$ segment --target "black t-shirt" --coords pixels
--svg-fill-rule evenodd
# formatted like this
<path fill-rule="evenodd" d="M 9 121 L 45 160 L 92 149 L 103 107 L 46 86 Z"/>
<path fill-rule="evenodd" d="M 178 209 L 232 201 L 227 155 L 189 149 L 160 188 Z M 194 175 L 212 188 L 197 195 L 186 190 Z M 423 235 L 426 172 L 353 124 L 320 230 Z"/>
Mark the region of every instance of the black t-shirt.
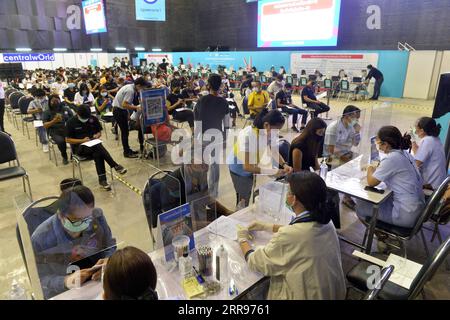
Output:
<path fill-rule="evenodd" d="M 73 102 L 74 100 L 75 95 L 77 92 L 77 90 L 75 89 L 73 90 L 69 88 L 68 88 L 64 90 L 64 97 L 68 99 L 69 101 Z"/>
<path fill-rule="evenodd" d="M 108 91 L 116 89 L 118 86 L 114 81 L 110 82 L 112 81 L 108 82 L 107 82 L 103 85 L 106 89 Z"/>
<path fill-rule="evenodd" d="M 179 94 L 172 93 L 167 96 L 167 100 L 169 101 L 171 106 L 172 106 L 177 103 L 180 99 L 183 99 L 183 97 Z M 172 114 L 177 112 L 174 110 L 170 111 L 169 110 L 169 114 Z M 180 105 L 179 108 L 181 108 L 184 106 Z"/>
<path fill-rule="evenodd" d="M 53 120 L 56 115 L 56 114 L 60 114 L 62 117 L 62 121 L 53 125 L 53 126 L 47 129 L 47 133 L 48 132 L 50 136 L 58 135 L 60 136 L 64 136 L 66 131 L 66 123 L 72 118 L 73 114 L 72 110 L 69 108 L 65 106 L 61 106 L 53 112 L 48 109 L 48 110 L 44 111 L 42 119 L 44 123 Z"/>
<path fill-rule="evenodd" d="M 372 77 L 376 79 L 377 80 L 379 80 L 383 78 L 383 75 L 381 71 L 376 68 L 372 68 L 369 73 L 367 77 L 367 78 L 369 81 Z"/>
<path fill-rule="evenodd" d="M 222 127 L 223 120 L 226 114 L 229 114 L 229 107 L 228 103 L 226 99 L 209 94 L 209 95 L 201 97 L 196 105 L 194 115 L 195 121 L 202 121 L 202 132 L 205 133 L 209 129 L 217 129 L 221 131 L 223 130 L 223 125 Z"/>
<path fill-rule="evenodd" d="M 165 72 L 167 72 L 167 69 L 168 63 L 161 63 L 160 65 L 159 63 L 159 68 Z"/>
<path fill-rule="evenodd" d="M 289 105 L 292 104 L 292 99 L 291 95 L 288 94 L 283 91 L 279 91 L 276 96 L 276 101 L 281 100 L 281 104 L 285 105 Z"/>
<path fill-rule="evenodd" d="M 66 124 L 66 137 L 74 139 L 83 139 L 87 137 L 92 139 L 94 135 L 102 131 L 101 125 L 99 121 L 95 116 L 91 116 L 87 123 L 82 123 L 77 116 L 73 116 Z M 74 151 L 77 152 L 78 145 L 74 146 Z"/>
<path fill-rule="evenodd" d="M 304 171 L 309 171 L 311 166 L 314 170 L 315 169 L 318 150 L 311 150 L 311 144 L 308 144 L 307 139 L 304 139 L 304 140 L 298 143 L 293 143 L 290 148 L 289 153 L 289 166 L 293 167 L 293 153 L 295 149 L 299 149 L 302 153 L 302 161 L 301 170 Z M 308 138 L 312 139 L 312 137 Z"/>

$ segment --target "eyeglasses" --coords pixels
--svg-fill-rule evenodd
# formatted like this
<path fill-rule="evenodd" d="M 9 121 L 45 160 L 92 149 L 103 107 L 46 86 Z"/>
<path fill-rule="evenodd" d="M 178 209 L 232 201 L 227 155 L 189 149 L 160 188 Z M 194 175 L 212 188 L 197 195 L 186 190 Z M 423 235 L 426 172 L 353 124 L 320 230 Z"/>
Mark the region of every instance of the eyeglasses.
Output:
<path fill-rule="evenodd" d="M 74 227 L 78 227 L 85 223 L 91 223 L 93 219 L 92 215 L 81 220 L 73 221 L 70 218 L 66 217 L 66 218 Z"/>

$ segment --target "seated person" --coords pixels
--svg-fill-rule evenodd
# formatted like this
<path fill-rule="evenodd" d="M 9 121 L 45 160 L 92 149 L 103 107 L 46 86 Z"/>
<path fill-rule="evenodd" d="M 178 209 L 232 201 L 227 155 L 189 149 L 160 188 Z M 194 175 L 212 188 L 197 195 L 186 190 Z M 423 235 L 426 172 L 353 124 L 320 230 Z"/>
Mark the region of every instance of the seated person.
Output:
<path fill-rule="evenodd" d="M 275 80 L 271 82 L 271 83 L 267 89 L 267 91 L 270 97 L 270 99 L 275 100 L 276 98 L 277 93 L 283 90 L 284 86 L 284 84 L 283 79 L 284 79 L 283 75 L 277 75 Z"/>
<path fill-rule="evenodd" d="M 193 105 L 193 103 L 198 101 L 198 96 L 196 92 L 195 91 L 195 87 L 192 81 L 189 81 L 187 84 L 186 88 L 184 88 L 181 92 L 181 96 L 183 100 L 187 107 L 192 109 Z"/>
<path fill-rule="evenodd" d="M 64 90 L 64 100 L 67 105 L 68 106 L 73 109 L 75 109 L 75 103 L 74 101 L 76 93 L 78 92 L 75 80 L 73 79 L 69 79 L 68 82 L 68 88 Z"/>
<path fill-rule="evenodd" d="M 227 162 L 229 166 L 230 173 L 237 196 L 237 207 L 248 207 L 253 185 L 254 174 L 280 175 L 288 173 L 292 171 L 292 169 L 279 153 L 279 150 L 272 150 L 271 147 L 270 137 L 273 131 L 279 130 L 284 126 L 285 120 L 284 116 L 277 110 L 270 110 L 264 109 L 257 117 L 252 125 L 245 128 L 240 132 L 232 153 L 228 157 Z M 263 163 L 262 158 L 269 153 L 271 164 Z M 274 164 L 281 166 L 280 170 L 274 169 Z"/>
<path fill-rule="evenodd" d="M 62 192 L 58 202 L 58 212 L 40 225 L 31 236 L 31 240 L 34 252 L 41 285 L 46 299 L 52 298 L 68 289 L 73 288 L 77 281 L 79 285 L 91 279 L 99 279 L 101 271 L 96 268 L 83 269 L 68 275 L 68 271 L 74 267 L 70 268 L 70 264 L 95 254 L 102 250 L 110 248 L 104 252 L 97 264 L 102 265 L 105 259 L 113 253 L 116 242 L 112 236 L 110 228 L 101 210 L 95 208 L 95 200 L 91 190 L 83 186 L 77 186 Z"/>
<path fill-rule="evenodd" d="M 346 284 L 342 265 L 339 241 L 336 230 L 331 220 L 331 213 L 327 201 L 327 188 L 325 182 L 317 175 L 308 171 L 292 174 L 288 179 L 290 189 L 286 198 L 286 205 L 292 213 L 293 219 L 288 226 L 275 225 L 262 222 L 255 222 L 246 229 L 238 229 L 238 239 L 243 253 L 250 269 L 271 278 L 267 299 L 292 300 L 343 300 L 346 296 Z M 253 250 L 249 242 L 249 231 L 263 231 L 275 234 L 267 245 Z"/>
<path fill-rule="evenodd" d="M 270 101 L 270 98 L 268 92 L 264 90 L 262 90 L 262 86 L 260 81 L 256 81 L 252 83 L 253 92 L 248 96 L 248 108 L 250 112 L 250 117 L 254 119 L 255 118 L 256 118 L 258 114 L 260 114 L 263 109 L 267 108 L 268 105 Z"/>
<path fill-rule="evenodd" d="M 398 128 L 391 126 L 386 126 L 379 130 L 376 140 L 377 148 L 381 154 L 386 154 L 386 157 L 378 166 L 372 165 L 367 168 L 367 182 L 369 186 L 374 187 L 383 182 L 386 184 L 387 188 L 393 191 L 393 197 L 390 197 L 379 206 L 379 211 L 378 220 L 395 226 L 407 228 L 412 228 L 416 222 L 423 209 L 425 204 L 423 188 L 423 180 L 412 156 L 406 151 L 410 146 L 409 140 L 402 136 Z M 356 212 L 361 219 L 371 218 L 373 211 L 373 205 L 367 202 L 357 199 Z"/>
<path fill-rule="evenodd" d="M 341 118 L 332 122 L 327 128 L 325 135 L 324 148 L 324 153 L 327 158 L 328 156 L 328 162 L 332 163 L 334 157 L 338 160 L 336 166 L 346 163 L 354 158 L 352 147 L 356 147 L 360 144 L 361 136 L 361 127 L 359 123 L 360 114 L 361 110 L 355 106 L 349 105 L 344 110 Z M 343 199 L 343 204 L 352 210 L 355 210 L 355 202 L 346 194 Z"/>
<path fill-rule="evenodd" d="M 76 93 L 74 99 L 74 104 L 77 106 L 84 105 L 92 105 L 94 101 L 94 97 L 90 91 L 88 86 L 86 83 L 82 83 L 79 88 L 80 88 L 80 91 Z"/>
<path fill-rule="evenodd" d="M 128 171 L 123 167 L 115 162 L 109 153 L 101 143 L 91 147 L 84 146 L 82 144 L 101 137 L 102 128 L 97 118 L 91 115 L 90 107 L 87 105 L 81 105 L 77 110 L 77 115 L 71 118 L 66 125 L 66 142 L 70 144 L 74 153 L 82 157 L 93 158 L 95 162 L 96 169 L 98 176 L 100 185 L 106 190 L 111 190 L 111 187 L 107 181 L 106 175 L 105 162 L 106 161 L 110 167 L 115 169 L 119 174 L 124 174 Z"/>
<path fill-rule="evenodd" d="M 108 93 L 107 89 L 103 86 L 100 90 L 100 94 L 96 99 L 94 103 L 97 113 L 100 117 L 100 118 L 106 122 L 110 123 L 114 122 L 114 117 L 112 114 L 113 108 L 112 103 L 114 99 L 114 97 L 109 94 Z M 106 116 L 107 113 L 111 113 L 111 115 Z"/>
<path fill-rule="evenodd" d="M 167 106 L 169 114 L 176 120 L 182 122 L 188 122 L 193 133 L 194 131 L 194 115 L 193 110 L 187 109 L 183 98 L 180 92 L 180 87 L 176 87 L 172 89 L 172 93 L 167 96 L 167 101 L 169 102 Z"/>
<path fill-rule="evenodd" d="M 289 153 L 289 164 L 293 169 L 294 172 L 309 171 L 311 167 L 314 170 L 320 170 L 320 165 L 318 161 L 318 156 L 324 137 L 327 125 L 323 119 L 315 118 L 310 121 L 302 133 L 292 141 Z"/>
<path fill-rule="evenodd" d="M 299 132 L 297 127 L 298 117 L 300 113 L 302 115 L 302 119 L 301 123 L 302 123 L 300 130 L 304 129 L 306 125 L 308 114 L 308 112 L 294 105 L 292 99 L 292 85 L 287 83 L 284 88 L 276 94 L 276 102 L 277 108 L 288 114 L 293 116 L 293 124 L 292 128 L 295 132 Z"/>
<path fill-rule="evenodd" d="M 150 257 L 144 252 L 134 247 L 127 247 L 117 251 L 109 258 L 104 272 L 103 281 L 103 300 L 138 300 L 143 301 L 158 300 L 158 295 L 156 291 L 157 279 L 157 274 L 156 269 Z"/>
<path fill-rule="evenodd" d="M 306 104 L 308 108 L 310 108 L 315 110 L 315 116 L 317 117 L 322 113 L 328 112 L 330 111 L 330 107 L 325 104 L 325 103 L 318 101 L 315 95 L 314 90 L 314 81 L 310 80 L 309 80 L 306 85 L 303 89 L 301 94 L 302 100 L 302 102 Z"/>
<path fill-rule="evenodd" d="M 44 127 L 47 131 L 49 135 L 57 145 L 60 151 L 61 155 L 63 159 L 63 164 L 65 165 L 69 164 L 67 152 L 67 147 L 65 137 L 65 127 L 68 120 L 73 117 L 73 112 L 68 106 L 63 106 L 58 95 L 51 95 L 49 102 L 49 109 L 43 113 L 43 119 Z"/>
<path fill-rule="evenodd" d="M 30 102 L 27 111 L 27 113 L 33 116 L 34 120 L 42 120 L 43 114 L 44 111 L 48 110 L 48 102 L 45 91 L 42 89 L 36 89 L 33 94 L 34 100 Z M 44 126 L 36 128 L 39 138 L 40 142 L 43 146 L 43 150 L 45 153 L 49 152 L 49 149 L 46 128 Z"/>
<path fill-rule="evenodd" d="M 415 155 L 416 164 L 421 172 L 424 182 L 424 188 L 432 190 L 436 190 L 447 177 L 447 165 L 444 147 L 439 137 L 441 130 L 441 126 L 434 119 L 427 117 L 423 117 L 418 120 L 413 134 L 415 138 L 412 146 L 412 150 Z"/>

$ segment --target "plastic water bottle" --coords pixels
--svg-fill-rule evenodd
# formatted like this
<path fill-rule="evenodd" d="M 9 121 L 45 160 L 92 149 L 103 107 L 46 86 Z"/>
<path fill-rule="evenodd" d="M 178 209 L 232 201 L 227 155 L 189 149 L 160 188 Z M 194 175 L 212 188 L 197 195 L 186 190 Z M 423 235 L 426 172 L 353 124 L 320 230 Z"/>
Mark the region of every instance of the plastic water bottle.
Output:
<path fill-rule="evenodd" d="M 320 176 L 325 182 L 327 177 L 328 171 L 328 165 L 326 163 L 325 159 L 324 159 L 321 164 L 320 167 Z"/>
<path fill-rule="evenodd" d="M 26 295 L 26 291 L 23 287 L 18 281 L 14 279 L 12 282 L 11 291 L 10 289 L 9 296 L 10 300 L 28 300 L 27 293 Z"/>
<path fill-rule="evenodd" d="M 228 254 L 223 245 L 221 245 L 219 249 L 216 252 L 216 279 L 223 284 L 228 282 Z"/>
<path fill-rule="evenodd" d="M 179 269 L 180 273 L 185 279 L 190 277 L 192 274 L 192 270 L 193 266 L 192 259 L 187 253 L 184 253 L 183 257 L 180 257 L 179 260 Z"/>

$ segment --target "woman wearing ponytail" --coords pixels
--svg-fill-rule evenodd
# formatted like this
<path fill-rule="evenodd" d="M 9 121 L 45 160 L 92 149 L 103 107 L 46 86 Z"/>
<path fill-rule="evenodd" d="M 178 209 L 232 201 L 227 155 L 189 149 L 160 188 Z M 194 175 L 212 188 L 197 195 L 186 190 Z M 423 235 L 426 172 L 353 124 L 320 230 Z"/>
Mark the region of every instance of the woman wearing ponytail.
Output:
<path fill-rule="evenodd" d="M 393 190 L 393 196 L 382 203 L 379 208 L 379 213 L 378 220 L 393 225 L 406 228 L 412 228 L 416 222 L 425 205 L 423 189 L 423 179 L 416 165 L 414 158 L 405 150 L 409 149 L 411 144 L 409 140 L 402 136 L 398 128 L 391 126 L 386 126 L 379 130 L 376 140 L 377 148 L 381 154 L 386 154 L 385 158 L 381 162 L 378 167 L 372 165 L 367 168 L 367 182 L 369 186 L 374 187 L 383 182 L 387 185 L 388 189 Z M 373 210 L 372 204 L 359 200 L 357 202 L 356 213 L 362 219 L 370 219 Z"/>
<path fill-rule="evenodd" d="M 422 175 L 424 182 L 424 188 L 433 190 L 437 189 L 447 176 L 446 163 L 446 158 L 444 148 L 439 138 L 441 127 L 434 119 L 427 117 L 422 117 L 417 122 L 413 133 L 414 139 L 412 150 L 415 156 L 416 163 Z"/>
<path fill-rule="evenodd" d="M 252 271 L 259 272 L 270 278 L 270 285 L 267 298 L 285 300 L 334 300 L 345 299 L 346 293 L 345 279 L 342 266 L 339 242 L 335 228 L 331 220 L 332 211 L 326 197 L 327 189 L 325 182 L 317 175 L 308 171 L 304 171 L 288 176 L 289 190 L 286 199 L 286 206 L 292 214 L 292 222 L 286 226 L 275 225 L 262 222 L 255 222 L 246 229 L 238 229 L 238 239 L 243 253 Z M 253 250 L 249 243 L 249 232 L 262 231 L 274 233 L 270 242 L 264 247 Z M 258 233 L 253 234 L 258 238 Z"/>

